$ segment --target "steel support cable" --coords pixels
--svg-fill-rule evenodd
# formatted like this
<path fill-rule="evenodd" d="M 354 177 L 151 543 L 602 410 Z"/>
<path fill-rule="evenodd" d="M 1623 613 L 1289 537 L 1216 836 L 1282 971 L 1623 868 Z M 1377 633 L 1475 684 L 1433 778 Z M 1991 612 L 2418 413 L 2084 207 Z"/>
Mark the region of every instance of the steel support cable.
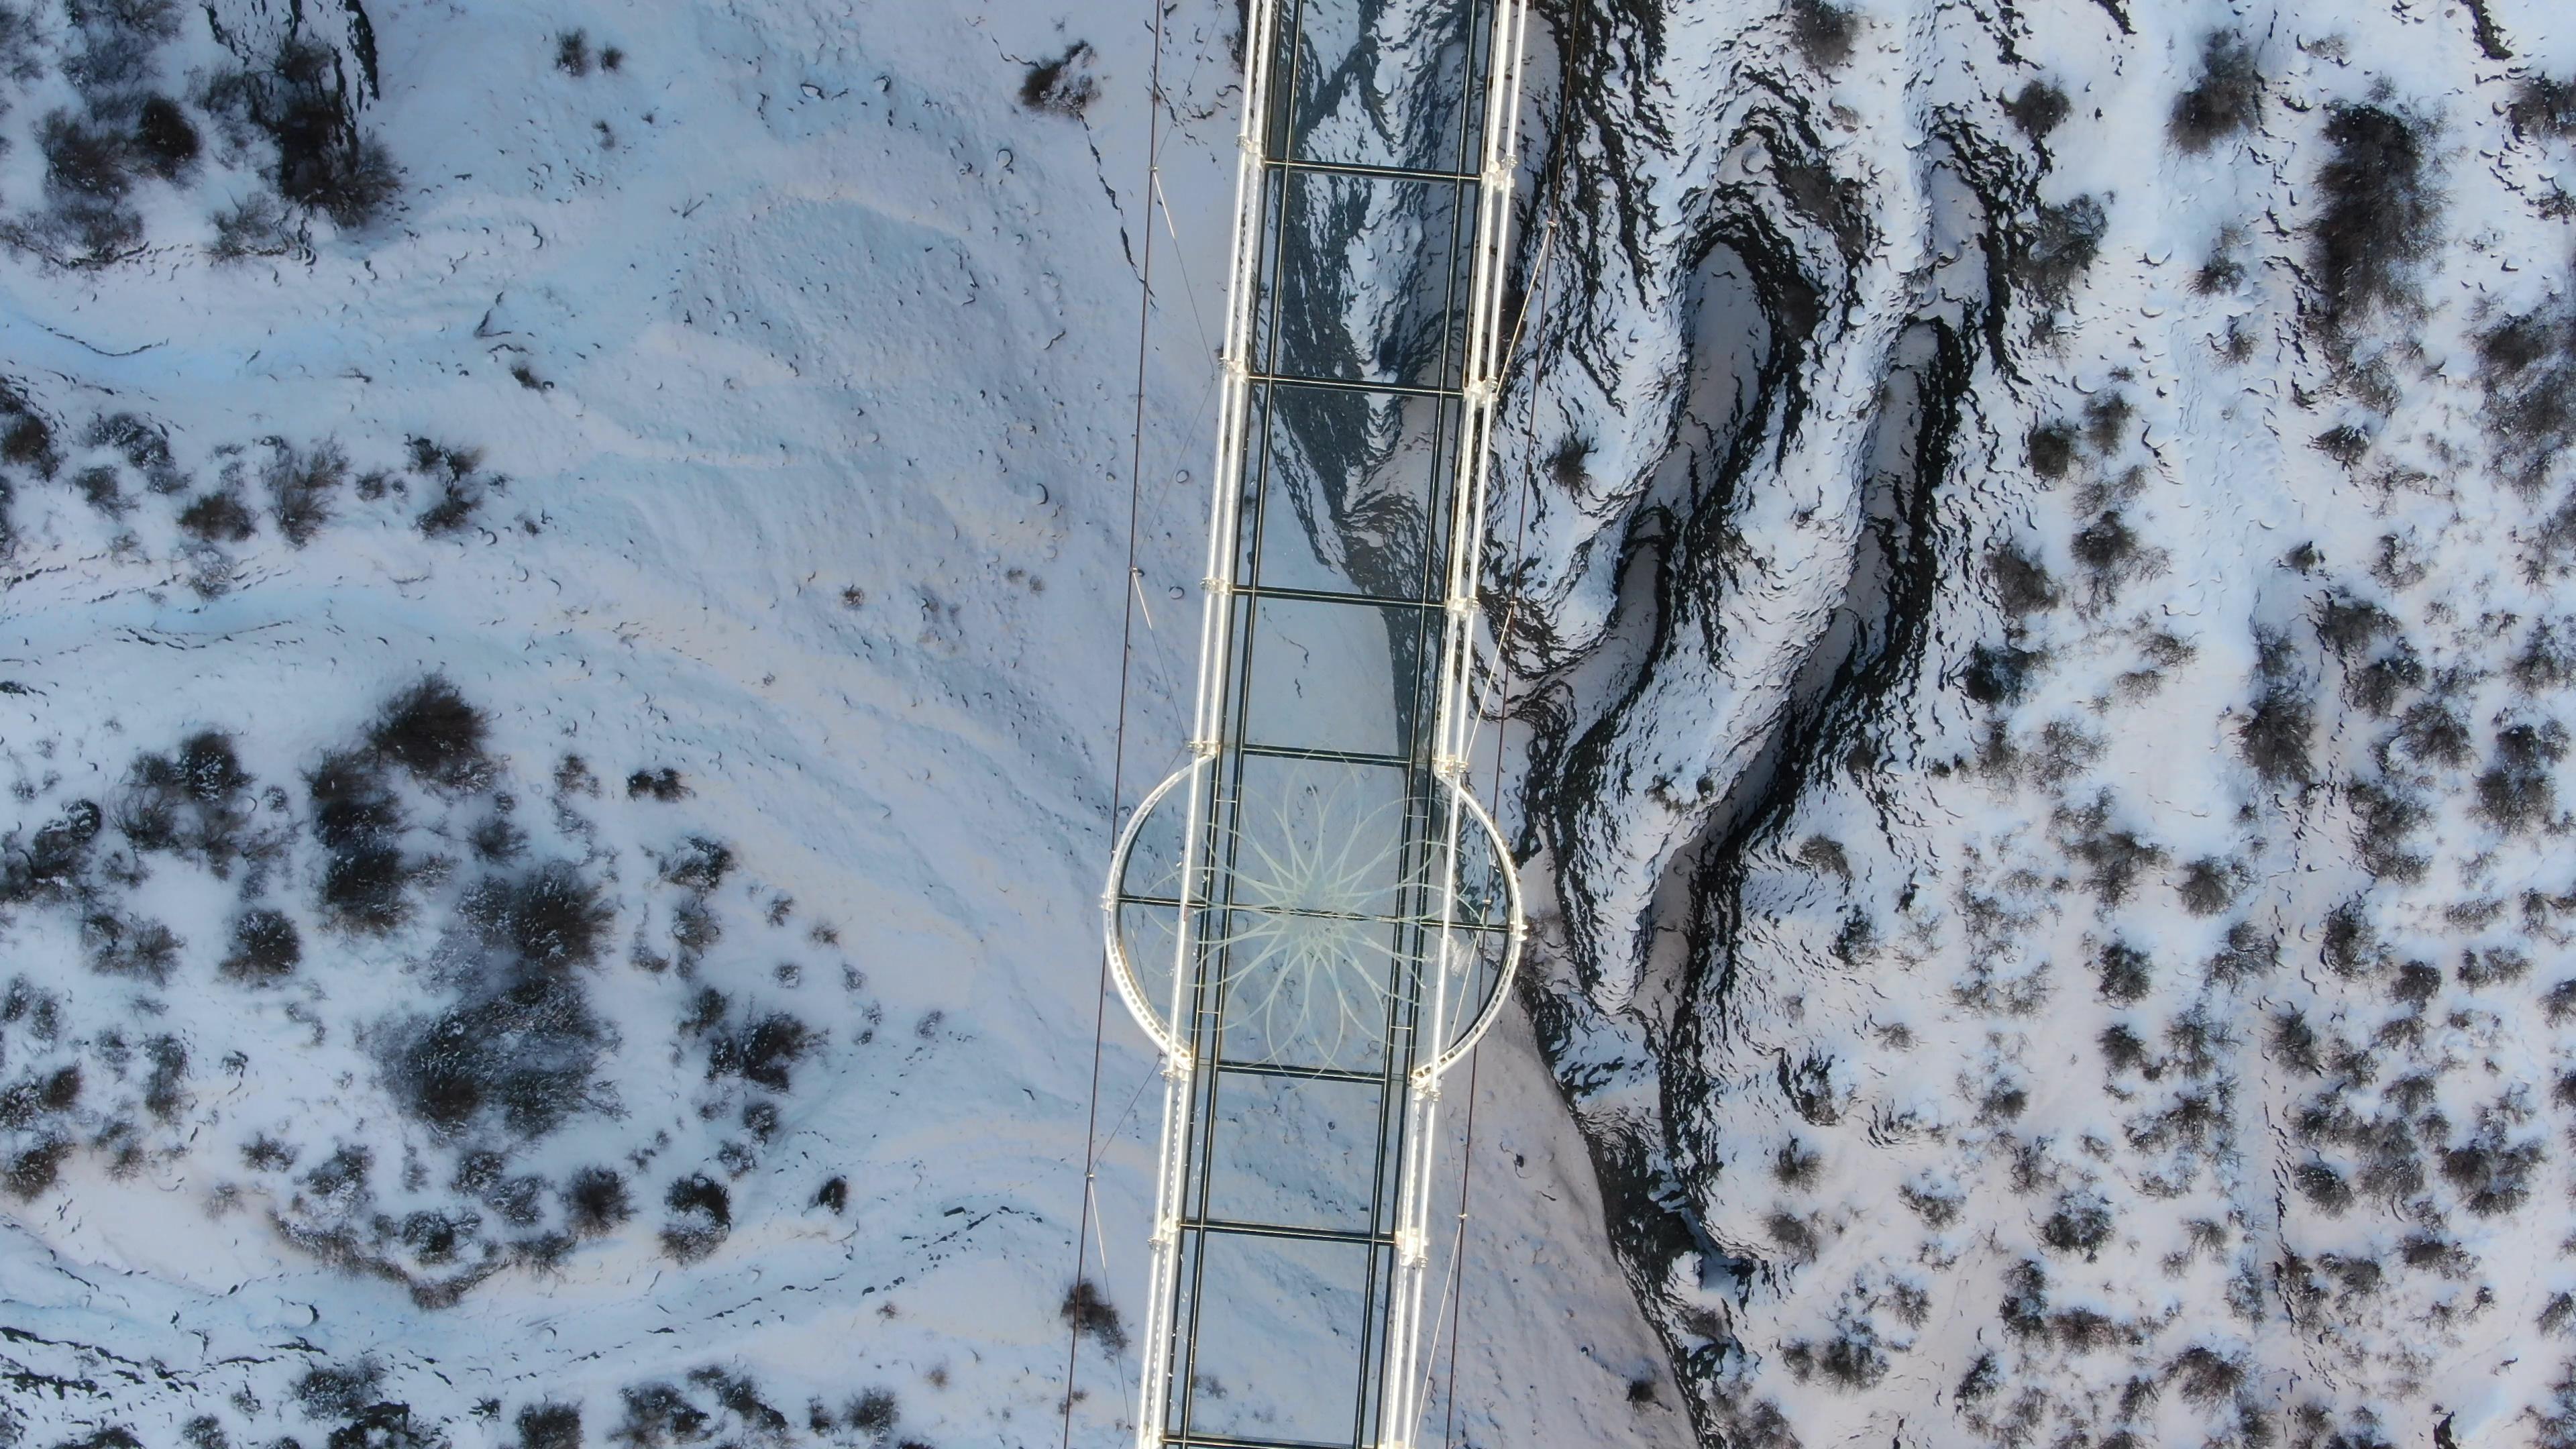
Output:
<path fill-rule="evenodd" d="M 1146 1388 L 1136 1419 L 1136 1443 L 1143 1449 L 1155 1449 L 1162 1437 L 1169 1396 L 1155 1387 L 1169 1382 L 1176 1327 L 1173 1300 L 1180 1236 L 1178 1217 L 1187 1166 L 1187 1112 L 1196 1081 L 1195 1047 L 1177 1036 L 1192 982 L 1193 916 L 1191 901 L 1201 866 L 1202 829 L 1221 728 L 1222 694 L 1230 665 L 1225 596 L 1211 589 L 1202 591 L 1198 683 L 1189 738 L 1188 796 L 1180 864 L 1169 1011 L 1162 1016 L 1165 1098 L 1160 1138 L 1141 1382 Z M 1204 579 L 1219 579 L 1233 538 L 1248 384 L 1245 359 L 1253 288 L 1248 284 L 1258 243 L 1257 228 L 1244 225 L 1246 209 L 1260 204 L 1260 127 L 1265 120 L 1270 54 L 1258 42 L 1247 47 L 1244 115 L 1239 127 L 1233 236 L 1229 260 L 1216 463 L 1212 471 L 1209 544 Z M 1274 0 L 1252 0 L 1244 33 L 1255 38 L 1270 34 Z"/>
<path fill-rule="evenodd" d="M 1110 986 L 1110 959 L 1104 950 L 1097 989 L 1094 1046 L 1087 1105 L 1084 1177 L 1076 1238 L 1077 1257 L 1073 1291 L 1079 1292 L 1088 1268 L 1089 1237 L 1095 1221 L 1099 1088 L 1105 1053 L 1106 1011 Z M 1141 473 L 1145 388 L 1148 365 L 1154 246 L 1150 215 L 1144 218 L 1126 564 L 1130 583 L 1136 580 L 1141 511 Z M 1115 832 L 1119 799 L 1123 791 L 1124 739 L 1132 674 L 1133 628 L 1141 591 L 1129 589 L 1123 606 L 1120 680 L 1113 748 L 1113 783 L 1108 819 Z M 1147 173 L 1150 200 L 1159 158 L 1161 95 L 1160 78 L 1164 33 L 1163 0 L 1149 0 L 1153 13 L 1153 42 L 1149 75 Z M 1068 1315 L 1068 1355 L 1062 1411 L 1062 1447 L 1069 1449 L 1083 1323 L 1079 1313 Z"/>
<path fill-rule="evenodd" d="M 1530 313 L 1544 300 L 1557 227 L 1555 205 L 1564 152 L 1555 147 L 1546 177 L 1541 181 L 1538 210 L 1548 218 L 1526 292 L 1502 361 L 1507 369 L 1519 355 L 1520 344 Z M 1462 1257 L 1468 1221 L 1480 1055 L 1478 1051 L 1468 1057 L 1467 1101 L 1461 1159 L 1458 1252 Z M 1455 1436 L 1457 1360 L 1462 1334 L 1464 1275 L 1462 1266 L 1456 1274 L 1449 1326 L 1449 1357 L 1443 1394 L 1444 1416 L 1443 1449 L 1450 1449 Z M 1498 691 L 1502 702 L 1497 717 L 1498 734 L 1507 720 L 1510 707 L 1509 688 L 1512 666 L 1509 646 L 1521 601 L 1517 596 L 1505 611 L 1497 642 Z M 1522 489 L 1512 557 L 1525 559 L 1530 493 Z M 1499 817 L 1502 807 L 1503 752 L 1498 744 L 1491 789 L 1493 811 Z M 1533 420 L 1538 372 L 1533 372 L 1529 386 Z M 1556 125 L 1561 125 L 1563 108 L 1561 100 Z M 1544 368 L 1544 352 L 1535 365 Z"/>

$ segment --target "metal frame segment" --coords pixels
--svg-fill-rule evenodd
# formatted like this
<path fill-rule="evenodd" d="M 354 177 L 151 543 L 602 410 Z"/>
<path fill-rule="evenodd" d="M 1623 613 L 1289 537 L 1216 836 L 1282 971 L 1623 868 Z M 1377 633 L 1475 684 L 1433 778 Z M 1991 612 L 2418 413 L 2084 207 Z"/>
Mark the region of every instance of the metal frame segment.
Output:
<path fill-rule="evenodd" d="M 1430 1180 L 1441 1076 L 1466 1056 L 1498 1016 L 1526 940 L 1520 887 L 1494 819 L 1466 788 L 1465 770 L 1478 720 L 1473 691 L 1481 559 L 1501 351 L 1502 280 L 1517 164 L 1518 110 L 1530 0 L 1488 0 L 1493 26 L 1485 57 L 1481 165 L 1475 173 L 1298 159 L 1295 116 L 1287 118 L 1285 155 L 1265 156 L 1281 6 L 1301 0 L 1250 0 L 1231 253 L 1197 680 L 1188 749 L 1193 759 L 1150 791 L 1118 837 L 1104 901 L 1105 940 L 1122 1000 L 1162 1053 L 1165 1083 L 1137 1434 L 1138 1449 L 1335 1449 L 1318 1441 L 1251 1439 L 1170 1427 L 1183 1238 L 1227 1234 L 1356 1243 L 1393 1254 L 1383 1340 L 1375 1346 L 1376 1422 L 1355 1424 L 1353 1442 L 1410 1449 L 1427 1384 L 1418 1366 L 1426 1281 Z M 1228 794 L 1215 767 L 1221 756 L 1259 756 L 1418 770 L 1418 757 L 1229 742 L 1226 726 L 1236 669 L 1237 599 L 1277 598 L 1424 609 L 1430 602 L 1257 585 L 1232 578 L 1240 554 L 1247 443 L 1256 388 L 1273 383 L 1455 400 L 1459 404 L 1429 760 L 1436 791 L 1422 802 L 1437 818 L 1436 915 L 1395 922 L 1428 938 L 1409 1007 L 1390 998 L 1388 1026 L 1403 1035 L 1402 1115 L 1390 1123 L 1381 1108 L 1378 1194 L 1384 1194 L 1388 1154 L 1395 1158 L 1394 1229 L 1359 1232 L 1224 1221 L 1188 1211 L 1195 1112 L 1211 1070 L 1395 1087 L 1394 1068 L 1373 1072 L 1228 1061 L 1200 1055 L 1202 955 L 1223 945 L 1195 939 L 1200 911 L 1231 907 L 1231 845 L 1215 822 Z M 1281 376 L 1252 358 L 1271 172 L 1313 172 L 1378 180 L 1456 183 L 1475 199 L 1463 352 L 1455 387 Z M 1167 904 L 1122 891 L 1123 875 L 1144 820 L 1186 783 L 1168 1008 L 1157 1012 L 1121 937 L 1121 904 Z M 1507 899 L 1503 927 L 1457 918 L 1458 854 L 1470 829 L 1490 840 Z M 1483 1002 L 1451 1002 L 1452 976 L 1497 933 L 1506 937 L 1502 960 Z M 1473 1013 L 1452 1041 L 1448 1022 L 1459 1010 Z M 1365 1416 L 1372 1374 L 1364 1366 L 1360 1408 Z"/>

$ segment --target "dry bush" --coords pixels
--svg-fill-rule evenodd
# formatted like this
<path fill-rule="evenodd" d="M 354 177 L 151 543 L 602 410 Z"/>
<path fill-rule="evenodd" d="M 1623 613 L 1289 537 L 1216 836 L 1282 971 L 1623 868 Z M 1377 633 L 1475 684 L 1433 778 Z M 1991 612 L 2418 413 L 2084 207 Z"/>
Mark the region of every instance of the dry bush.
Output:
<path fill-rule="evenodd" d="M 2206 37 L 2203 46 L 2200 73 L 2192 85 L 2177 96 L 2168 123 L 2168 133 L 2175 145 L 2188 152 L 2204 152 L 2219 140 L 2251 128 L 2260 121 L 2264 81 L 2250 48 L 2240 36 L 2217 31 Z"/>
<path fill-rule="evenodd" d="M 1019 103 L 1030 110 L 1080 119 L 1097 95 L 1097 83 L 1089 70 L 1095 54 L 1088 42 L 1075 42 L 1058 58 L 1031 64 L 1024 74 L 1018 93 Z"/>
<path fill-rule="evenodd" d="M 2412 302 L 2411 268 L 2438 242 L 2440 200 L 2427 155 L 2428 127 L 2411 117 L 2378 106 L 2339 104 L 2331 108 L 2324 132 L 2333 153 L 2317 173 L 2316 189 L 2323 203 L 2310 229 L 2309 269 L 2322 297 L 2318 325 L 2330 335 L 2345 332 L 2372 314 Z"/>
<path fill-rule="evenodd" d="M 1812 67 L 1822 70 L 1838 66 L 1850 57 L 1860 22 L 1854 12 L 1825 0 L 1789 0 L 1785 10 L 1789 18 L 1791 39 L 1801 54 Z"/>

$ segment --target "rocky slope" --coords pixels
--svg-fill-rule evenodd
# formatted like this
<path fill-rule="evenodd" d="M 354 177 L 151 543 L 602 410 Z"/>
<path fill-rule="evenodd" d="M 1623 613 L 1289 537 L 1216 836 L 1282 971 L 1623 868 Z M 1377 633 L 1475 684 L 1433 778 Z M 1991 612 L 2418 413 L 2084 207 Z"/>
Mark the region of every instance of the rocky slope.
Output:
<path fill-rule="evenodd" d="M 1602 1171 L 1611 1234 L 1711 1443 L 2565 1443 L 2576 1433 L 2568 1157 L 2576 1095 L 2562 769 L 2576 636 L 2561 595 L 2576 538 L 2573 32 L 2549 6 L 1665 5 L 1554 6 L 1530 239 L 1531 347 L 1511 402 L 1525 419 L 1498 558 L 1527 750 L 1523 842 L 1553 901 L 1528 1003 Z"/>

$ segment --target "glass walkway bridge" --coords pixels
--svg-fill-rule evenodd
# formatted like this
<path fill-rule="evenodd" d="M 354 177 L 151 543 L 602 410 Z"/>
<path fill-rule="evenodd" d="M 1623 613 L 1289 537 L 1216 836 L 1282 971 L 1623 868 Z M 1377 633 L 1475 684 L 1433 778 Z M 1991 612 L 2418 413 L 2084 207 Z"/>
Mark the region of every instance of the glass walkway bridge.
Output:
<path fill-rule="evenodd" d="M 1432 1184 L 1441 1083 L 1500 1010 L 1524 935 L 1516 881 L 1498 832 L 1466 780 L 1477 725 L 1478 575 L 1502 338 L 1498 336 L 1527 0 L 1252 0 L 1196 702 L 1187 761 L 1143 800 L 1118 842 L 1106 899 L 1110 961 L 1123 999 L 1163 1054 L 1165 1089 L 1138 1449 L 1411 1449 L 1426 1396 Z"/>

